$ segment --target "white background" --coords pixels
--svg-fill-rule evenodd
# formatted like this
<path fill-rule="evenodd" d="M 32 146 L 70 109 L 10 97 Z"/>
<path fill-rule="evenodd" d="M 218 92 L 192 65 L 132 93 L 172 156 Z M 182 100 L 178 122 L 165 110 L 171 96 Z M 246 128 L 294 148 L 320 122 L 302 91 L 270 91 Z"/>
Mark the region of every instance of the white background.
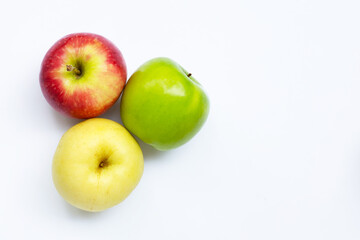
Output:
<path fill-rule="evenodd" d="M 204 239 L 294 240 L 313 239 L 360 239 L 360 2 L 356 0 L 269 0 L 176 1 L 172 0 L 132 1 L 9 1 L 0 2 L 0 104 L 1 108 L 0 129 L 1 163 L 0 180 L 0 239 Z M 52 157 L 62 133 L 80 121 L 62 116 L 53 110 L 44 99 L 40 90 L 38 76 L 42 59 L 53 43 L 65 35 L 74 32 L 91 32 L 103 35 L 118 46 L 126 60 L 129 76 L 144 62 L 154 57 L 165 56 L 176 60 L 204 86 L 211 100 L 211 110 L 208 120 L 198 135 L 182 147 L 168 152 L 159 152 L 140 142 L 145 158 L 145 171 L 139 185 L 122 204 L 101 213 L 87 213 L 69 206 L 57 193 L 52 183 L 51 170 Z M 118 102 L 103 116 L 120 122 Z"/>

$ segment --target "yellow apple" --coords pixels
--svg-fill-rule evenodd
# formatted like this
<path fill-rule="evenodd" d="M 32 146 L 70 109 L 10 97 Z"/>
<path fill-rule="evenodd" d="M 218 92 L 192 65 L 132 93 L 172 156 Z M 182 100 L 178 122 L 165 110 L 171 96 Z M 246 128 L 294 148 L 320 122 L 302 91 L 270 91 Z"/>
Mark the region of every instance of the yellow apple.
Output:
<path fill-rule="evenodd" d="M 94 118 L 82 122 L 69 129 L 62 137 L 57 148 L 53 159 L 52 172 L 54 184 L 60 195 L 68 202 L 72 205 L 83 210 L 95 212 L 104 210 L 113 206 L 121 202 L 129 195 L 139 182 L 143 172 L 143 157 L 142 152 L 137 142 L 125 128 L 119 124 L 110 120 L 98 118 Z"/>

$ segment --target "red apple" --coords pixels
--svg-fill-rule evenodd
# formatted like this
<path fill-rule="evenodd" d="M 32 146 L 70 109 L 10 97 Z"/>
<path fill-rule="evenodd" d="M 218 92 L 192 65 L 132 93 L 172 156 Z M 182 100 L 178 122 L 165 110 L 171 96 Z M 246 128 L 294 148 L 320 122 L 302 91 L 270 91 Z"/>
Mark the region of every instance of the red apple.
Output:
<path fill-rule="evenodd" d="M 42 63 L 40 75 L 40 83 L 43 94 L 50 105 L 56 110 L 69 116 L 77 118 L 88 118 L 95 117 L 103 113 L 115 103 L 124 87 L 127 75 L 125 62 L 121 53 L 115 45 L 105 38 L 96 34 L 86 33 L 75 33 L 66 36 L 55 43 L 46 54 Z"/>

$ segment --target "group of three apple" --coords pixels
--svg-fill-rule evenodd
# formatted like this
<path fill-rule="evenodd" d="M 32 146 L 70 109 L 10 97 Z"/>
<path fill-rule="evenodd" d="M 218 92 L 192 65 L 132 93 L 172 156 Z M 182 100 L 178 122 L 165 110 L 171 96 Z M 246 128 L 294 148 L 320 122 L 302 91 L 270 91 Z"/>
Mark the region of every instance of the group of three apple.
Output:
<path fill-rule="evenodd" d="M 52 174 L 55 187 L 60 194 L 67 202 L 76 207 L 88 211 L 102 211 L 119 203 L 127 197 L 138 184 L 143 172 L 144 165 L 142 152 L 138 144 L 129 131 L 144 142 L 161 151 L 169 150 L 181 146 L 192 138 L 200 129 L 206 120 L 209 112 L 209 100 L 202 86 L 192 75 L 175 62 L 168 58 L 155 58 L 140 66 L 132 75 L 126 83 L 127 77 L 125 61 L 119 49 L 111 42 L 100 35 L 88 33 L 75 33 L 66 36 L 55 43 L 47 52 L 42 63 L 40 75 L 40 83 L 43 94 L 51 106 L 56 110 L 70 117 L 88 119 L 70 128 L 62 137 L 55 152 L 52 167 Z M 118 99 L 121 93 L 120 114 L 125 127 L 111 120 L 96 117 L 108 110 Z"/>

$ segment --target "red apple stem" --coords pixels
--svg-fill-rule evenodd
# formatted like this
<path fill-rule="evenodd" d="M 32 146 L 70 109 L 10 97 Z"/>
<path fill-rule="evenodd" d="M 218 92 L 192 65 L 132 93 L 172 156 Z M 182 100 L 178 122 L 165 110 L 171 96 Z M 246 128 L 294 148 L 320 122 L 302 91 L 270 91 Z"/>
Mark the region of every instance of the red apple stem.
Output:
<path fill-rule="evenodd" d="M 76 75 L 80 76 L 78 75 L 81 75 L 81 71 L 77 68 L 71 65 L 66 65 L 67 72 L 68 71 L 73 71 Z"/>
<path fill-rule="evenodd" d="M 186 76 L 189 77 L 193 74 L 190 73 Z"/>

